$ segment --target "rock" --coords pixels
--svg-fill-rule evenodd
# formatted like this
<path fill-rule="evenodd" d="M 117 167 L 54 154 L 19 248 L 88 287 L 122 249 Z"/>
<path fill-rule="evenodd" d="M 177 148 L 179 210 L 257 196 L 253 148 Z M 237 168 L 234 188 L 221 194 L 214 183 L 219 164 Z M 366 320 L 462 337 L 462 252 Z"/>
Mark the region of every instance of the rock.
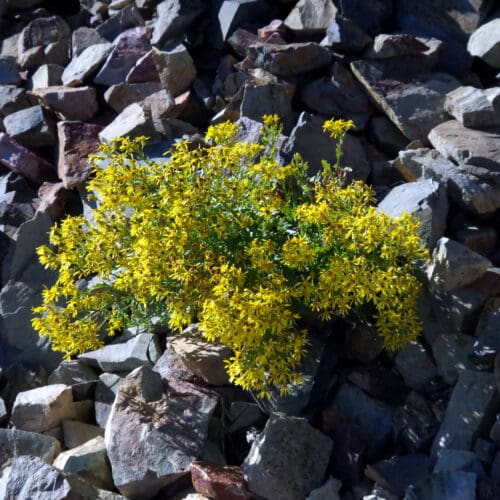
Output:
<path fill-rule="evenodd" d="M 476 499 L 476 474 L 469 472 L 457 471 L 455 472 L 443 472 L 431 475 L 425 480 L 415 485 L 410 486 L 406 492 L 404 500 L 446 500 Z"/>
<path fill-rule="evenodd" d="M 72 189 L 80 185 L 86 181 L 92 172 L 92 167 L 87 158 L 89 154 L 96 153 L 99 143 L 98 134 L 103 128 L 99 126 L 78 121 L 60 121 L 57 125 L 59 144 L 58 167 L 57 165 L 58 175 L 66 189 Z"/>
<path fill-rule="evenodd" d="M 9 414 L 5 405 L 5 402 L 1 396 L 0 398 L 0 425 L 4 423 L 8 418 Z"/>
<path fill-rule="evenodd" d="M 196 78 L 197 72 L 192 58 L 184 45 L 180 44 L 168 49 L 160 51 L 155 49 L 154 53 L 154 57 L 158 71 L 159 76 L 162 87 L 168 91 L 173 97 L 177 97 L 188 89 Z"/>
<path fill-rule="evenodd" d="M 430 382 L 430 380 L 437 375 L 436 367 L 422 344 L 416 341 L 413 341 L 397 353 L 394 359 L 395 366 L 403 378 L 407 386 L 416 390 L 420 389 Z"/>
<path fill-rule="evenodd" d="M 59 85 L 61 84 L 61 79 L 64 69 L 63 67 L 56 64 L 45 64 L 40 66 L 31 77 L 31 88 L 35 90 L 35 89 L 42 88 Z"/>
<path fill-rule="evenodd" d="M 343 484 L 338 480 L 330 477 L 322 486 L 316 489 L 312 490 L 306 500 L 340 500 L 339 491 Z"/>
<path fill-rule="evenodd" d="M 488 268 L 492 266 L 491 262 L 486 258 L 455 241 L 443 236 L 437 243 L 432 256 L 432 261 L 427 270 L 428 279 L 439 288 L 445 291 L 453 290 L 470 284 L 481 277 Z"/>
<path fill-rule="evenodd" d="M 95 368 L 99 368 L 105 372 L 111 372 L 130 371 L 141 366 L 153 366 L 160 356 L 160 349 L 157 336 L 153 334 L 139 333 L 124 343 L 117 343 L 108 345 L 100 349 L 79 355 L 78 359 L 87 364 Z"/>
<path fill-rule="evenodd" d="M 352 385 L 347 383 L 342 385 L 337 393 L 329 404 L 329 408 L 338 412 L 351 422 L 359 425 L 362 431 L 367 444 L 367 453 L 372 457 L 379 454 L 392 442 L 395 424 L 393 411 L 387 406 L 368 396 L 363 391 Z"/>
<path fill-rule="evenodd" d="M 131 84 L 136 83 L 161 82 L 155 60 L 155 51 L 152 49 L 137 60 L 134 66 L 130 70 L 125 78 L 125 82 Z"/>
<path fill-rule="evenodd" d="M 62 424 L 63 429 L 64 443 L 67 449 L 75 448 L 99 436 L 104 437 L 104 429 L 97 426 L 74 420 L 64 420 Z"/>
<path fill-rule="evenodd" d="M 89 47 L 94 46 L 99 44 L 108 43 L 106 39 L 99 34 L 96 29 L 84 26 L 80 26 L 72 32 L 71 47 L 72 47 L 71 52 L 74 59 L 78 57 L 83 51 Z"/>
<path fill-rule="evenodd" d="M 15 429 L 4 429 L 0 428 L 0 467 L 4 468 L 9 460 L 21 456 L 28 455 L 42 458 L 47 463 L 51 464 L 55 458 L 60 452 L 61 446 L 59 441 L 53 437 L 33 432 Z"/>
<path fill-rule="evenodd" d="M 352 119 L 357 128 L 363 129 L 373 111 L 373 107 L 370 103 L 364 90 L 347 69 L 340 63 L 335 61 L 331 67 L 331 71 L 330 76 L 323 77 L 308 84 L 303 87 L 300 93 L 301 100 L 310 108 L 314 111 L 329 118 L 332 116 L 339 118 Z"/>
<path fill-rule="evenodd" d="M 65 188 L 62 182 L 52 183 L 44 182 L 37 192 L 40 199 L 40 203 L 36 211 L 47 213 L 53 221 L 59 221 L 67 214 L 67 208 L 70 204 L 72 193 Z"/>
<path fill-rule="evenodd" d="M 421 149 L 401 151 L 394 165 L 406 181 L 413 181 L 420 178 L 429 178 L 441 182 L 446 186 L 449 197 L 461 207 L 476 214 L 494 213 L 500 206 L 500 190 L 487 179 L 483 179 L 472 174 L 463 166 L 455 164 L 441 155 L 438 151 L 422 148 Z"/>
<path fill-rule="evenodd" d="M 313 427 L 304 419 L 293 417 L 288 417 L 281 414 L 272 414 L 264 429 L 254 442 L 248 455 L 241 467 L 250 491 L 266 499 L 287 500 L 303 499 L 314 489 L 320 487 L 325 475 L 333 445 L 331 440 Z"/>
<path fill-rule="evenodd" d="M 62 84 L 69 86 L 74 86 L 79 85 L 86 80 L 91 78 L 113 49 L 113 44 L 106 42 L 90 46 L 86 48 L 79 54 L 73 57 L 69 64 L 64 70 L 62 77 Z"/>
<path fill-rule="evenodd" d="M 61 425 L 63 420 L 72 418 L 75 412 L 74 408 L 72 391 L 71 387 L 63 384 L 54 384 L 26 391 L 20 392 L 17 396 L 13 406 L 11 418 L 14 425 L 17 429 L 25 430 L 35 432 L 42 432 Z"/>
<path fill-rule="evenodd" d="M 419 483 L 420 481 L 425 480 L 430 473 L 432 464 L 431 460 L 428 456 L 421 454 L 412 455 L 394 456 L 388 459 L 367 466 L 365 470 L 365 475 L 375 482 L 400 496 L 403 496 L 408 487 Z"/>
<path fill-rule="evenodd" d="M 306 43 L 294 43 L 285 45 L 261 43 L 254 44 L 249 47 L 246 55 L 253 64 L 269 72 L 278 76 L 287 77 L 294 76 L 321 68 L 329 64 L 332 57 L 329 51 L 325 48 L 314 42 Z"/>
<path fill-rule="evenodd" d="M 0 85 L 17 85 L 21 83 L 21 78 L 19 73 L 19 69 L 15 58 L 10 56 L 0 56 Z"/>
<path fill-rule="evenodd" d="M 121 113 L 128 105 L 142 101 L 148 96 L 161 90 L 161 84 L 158 82 L 149 82 L 145 83 L 139 83 L 135 84 L 123 83 L 111 86 L 105 91 L 104 98 L 109 106 L 114 109 L 117 113 Z"/>
<path fill-rule="evenodd" d="M 49 376 L 47 380 L 48 384 L 62 384 L 71 386 L 76 400 L 83 400 L 88 398 L 93 392 L 98 379 L 98 375 L 92 368 L 77 360 L 72 360 L 70 361 L 63 361 Z"/>
<path fill-rule="evenodd" d="M 429 140 L 436 149 L 445 157 L 451 159 L 457 163 L 463 163 L 477 167 L 500 172 L 500 133 L 475 130 L 464 127 L 459 121 L 451 120 L 438 125 L 431 130 L 428 136 Z"/>
<path fill-rule="evenodd" d="M 284 22 L 285 26 L 292 31 L 295 35 L 302 36 L 312 36 L 324 34 L 325 30 L 333 21 L 337 12 L 337 8 L 332 0 L 316 1 L 318 0 L 300 0 L 291 11 L 286 18 Z"/>
<path fill-rule="evenodd" d="M 245 22 L 248 23 L 266 14 L 269 8 L 265 1 L 261 0 L 226 0 L 216 3 L 220 6 L 217 15 L 217 29 L 214 42 L 219 45 L 219 40 L 224 41 L 229 37 L 238 26 Z"/>
<path fill-rule="evenodd" d="M 470 86 L 464 86 L 458 88 L 447 95 L 445 102 L 445 110 L 461 123 L 464 127 L 471 128 L 483 128 L 500 126 L 500 87 L 489 88 L 484 90 L 475 88 Z"/>
<path fill-rule="evenodd" d="M 382 34 L 376 36 L 373 42 L 373 46 L 366 50 L 363 57 L 373 59 L 382 59 L 405 56 L 419 55 L 428 50 L 427 46 L 415 36 L 404 34 Z"/>
<path fill-rule="evenodd" d="M 382 32 L 392 20 L 394 3 L 383 0 L 376 0 L 369 2 L 364 2 L 357 0 L 340 0 L 340 7 L 342 15 L 351 20 L 358 25 L 369 34 L 374 35 Z"/>
<path fill-rule="evenodd" d="M 450 385 L 455 385 L 460 372 L 467 370 L 473 370 L 474 366 L 469 360 L 468 355 L 472 350 L 472 346 L 474 342 L 474 338 L 460 333 L 456 334 L 447 334 L 443 333 L 438 336 L 432 344 L 433 356 L 436 362 L 437 369 L 444 381 Z"/>
<path fill-rule="evenodd" d="M 470 54 L 481 59 L 494 68 L 500 69 L 500 38 L 499 34 L 500 30 L 500 17 L 484 24 L 472 33 L 467 44 L 467 49 Z"/>
<path fill-rule="evenodd" d="M 437 242 L 443 235 L 445 231 L 448 212 L 448 200 L 446 194 L 446 190 L 441 183 L 428 179 L 403 184 L 395 187 L 387 194 L 379 204 L 377 210 L 393 217 L 400 217 L 405 213 L 410 214 L 420 221 L 420 226 L 418 232 L 420 237 L 429 250 L 433 249 Z"/>
<path fill-rule="evenodd" d="M 137 27 L 143 27 L 145 23 L 143 18 L 137 8 L 135 4 L 130 4 L 108 19 L 97 27 L 96 30 L 100 36 L 111 42 L 115 41 L 117 37 L 127 30 Z"/>
<path fill-rule="evenodd" d="M 7 115 L 28 107 L 32 105 L 24 89 L 12 86 L 0 85 L 0 119 Z"/>
<path fill-rule="evenodd" d="M 4 118 L 4 125 L 7 133 L 15 140 L 27 147 L 35 147 L 50 146 L 55 144 L 55 140 L 54 125 L 51 117 L 39 104 L 13 113 Z"/>
<path fill-rule="evenodd" d="M 113 486 L 111 471 L 107 457 L 104 439 L 101 435 L 76 447 L 60 453 L 54 461 L 53 466 L 63 472 L 77 475 L 97 488 L 112 490 Z"/>
<path fill-rule="evenodd" d="M 173 350 L 188 369 L 209 384 L 214 385 L 227 385 L 229 382 L 229 377 L 224 366 L 224 361 L 229 358 L 232 351 L 225 346 L 207 342 L 203 337 L 197 325 L 192 325 L 171 339 L 170 344 Z"/>
<path fill-rule="evenodd" d="M 120 388 L 107 424 L 105 434 L 106 447 L 112 468 L 114 482 L 119 491 L 124 495 L 131 498 L 151 498 L 163 487 L 177 479 L 190 470 L 191 463 L 201 454 L 207 435 L 208 422 L 217 402 L 217 397 L 190 384 L 179 382 L 165 386 L 166 393 L 162 394 L 162 381 L 160 375 L 145 367 L 140 367 L 129 374 Z M 133 448 L 134 454 L 128 453 Z"/>
<path fill-rule="evenodd" d="M 299 153 L 309 166 L 309 172 L 312 176 L 323 168 L 321 163 L 323 159 L 334 165 L 336 161 L 336 141 L 328 136 L 322 129 L 324 120 L 319 117 L 303 112 L 300 116 L 287 142 L 283 148 L 283 159 L 286 164 L 290 161 L 295 153 Z M 345 137 L 342 148 L 342 155 L 341 166 L 345 166 L 352 170 L 345 172 L 347 181 L 354 179 L 366 180 L 369 174 L 369 166 L 363 146 L 357 137 L 348 133 Z"/>
<path fill-rule="evenodd" d="M 164 0 L 156 6 L 158 18 L 154 21 L 151 43 L 160 48 L 172 42 L 179 41 L 197 18 L 198 18 L 205 12 L 207 5 L 201 0 Z"/>
<path fill-rule="evenodd" d="M 34 93 L 41 98 L 42 102 L 63 120 L 69 120 L 86 121 L 93 117 L 98 111 L 98 106 L 95 87 L 83 86 L 75 88 L 64 86 L 54 86 L 35 90 Z"/>
<path fill-rule="evenodd" d="M 480 476 L 484 476 L 485 474 L 484 469 L 480 461 L 474 452 L 466 450 L 446 449 L 442 449 L 438 454 L 436 463 L 433 470 L 434 473 L 450 472 L 461 471 L 472 472 Z"/>
<path fill-rule="evenodd" d="M 358 25 L 342 15 L 336 14 L 333 21 L 326 30 L 326 35 L 321 42 L 321 46 L 328 47 L 338 51 L 353 52 L 361 52 L 367 45 L 371 43 L 372 38 L 363 31 Z"/>
<path fill-rule="evenodd" d="M 476 339 L 469 357 L 472 362 L 482 368 L 490 370 L 494 367 L 494 363 L 496 355 L 500 350 L 500 337 L 499 333 L 500 319 L 500 298 L 491 298 L 485 305 L 479 317 L 475 332 Z"/>
<path fill-rule="evenodd" d="M 104 373 L 99 376 L 95 392 L 95 418 L 97 423 L 100 427 L 105 428 L 114 401 L 117 393 L 124 381 L 124 377 L 110 373 Z"/>
<path fill-rule="evenodd" d="M 470 450 L 479 433 L 490 424 L 498 408 L 497 396 L 495 392 L 494 376 L 489 373 L 484 373 L 465 370 L 459 374 L 458 382 L 453 391 L 441 426 L 434 440 L 431 451 L 434 456 L 442 449 L 461 449 Z"/>
<path fill-rule="evenodd" d="M 446 94 L 460 86 L 459 82 L 450 75 L 442 73 L 423 73 L 417 74 L 405 73 L 403 68 L 396 62 L 366 61 L 352 61 L 351 68 L 354 74 L 380 108 L 409 140 L 425 140 L 429 132 L 437 125 L 447 120 L 448 116 L 444 109 Z"/>
<path fill-rule="evenodd" d="M 175 380 L 190 382 L 194 384 L 201 382 L 198 376 L 188 369 L 179 356 L 173 349 L 168 342 L 166 348 L 162 356 L 157 361 L 152 370 L 159 373 L 162 378 L 168 380 L 174 379 Z"/>
<path fill-rule="evenodd" d="M 246 500 L 251 498 L 251 494 L 246 488 L 244 479 L 240 468 L 236 466 L 218 465 L 211 464 L 206 462 L 196 461 L 191 464 L 191 476 L 193 485 L 198 493 L 209 498 L 224 498 L 237 500 L 238 499 Z"/>
<path fill-rule="evenodd" d="M 30 8 L 38 4 L 42 3 L 43 0 L 7 0 L 6 5 L 11 8 L 18 9 L 23 9 Z"/>

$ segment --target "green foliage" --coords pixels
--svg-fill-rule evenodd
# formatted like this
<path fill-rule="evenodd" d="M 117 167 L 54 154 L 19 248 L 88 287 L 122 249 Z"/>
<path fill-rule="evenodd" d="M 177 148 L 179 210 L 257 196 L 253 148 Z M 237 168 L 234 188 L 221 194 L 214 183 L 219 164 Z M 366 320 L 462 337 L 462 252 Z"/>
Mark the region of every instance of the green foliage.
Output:
<path fill-rule="evenodd" d="M 397 349 L 418 335 L 420 325 L 414 308 L 420 285 L 412 273 L 412 261 L 428 256 L 417 235 L 417 223 L 406 215 L 396 220 L 376 211 L 372 191 L 360 181 L 345 185 L 340 165 L 324 164 L 324 171 L 309 179 L 306 164 L 297 155 L 289 165 L 279 167 L 276 158 L 281 125 L 275 116 L 266 116 L 262 138 L 257 145 L 236 141 L 237 125 L 227 123 L 208 128 L 204 143 L 179 141 L 163 163 L 142 158 L 143 140 L 118 139 L 111 145 L 104 145 L 93 159 L 96 169 L 88 188 L 98 202 L 91 223 L 82 217 L 69 217 L 53 228 L 50 237 L 52 248 L 39 247 L 40 262 L 59 273 L 56 284 L 43 292 L 43 304 L 35 309 L 34 327 L 43 335 L 48 335 L 54 348 L 70 356 L 101 346 L 103 327 L 111 335 L 127 326 L 143 325 L 155 315 L 176 331 L 197 320 L 207 340 L 225 344 L 234 352 L 226 366 L 232 382 L 265 395 L 272 384 L 285 392 L 301 379 L 296 367 L 307 349 L 307 332 L 296 327 L 301 311 L 309 311 L 325 319 L 363 309 L 369 312 L 388 349 Z M 352 123 L 341 121 L 327 121 L 324 128 L 340 144 Z M 82 287 L 82 278 L 98 278 L 99 286 Z M 102 158 L 109 162 L 105 169 L 96 167 Z"/>

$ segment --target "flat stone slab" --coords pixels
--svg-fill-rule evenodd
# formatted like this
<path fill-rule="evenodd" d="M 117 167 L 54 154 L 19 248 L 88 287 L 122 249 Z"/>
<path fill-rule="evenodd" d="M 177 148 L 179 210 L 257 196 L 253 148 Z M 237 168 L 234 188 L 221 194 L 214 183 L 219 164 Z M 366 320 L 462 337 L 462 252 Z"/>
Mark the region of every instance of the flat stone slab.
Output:
<path fill-rule="evenodd" d="M 445 157 L 451 159 L 457 163 L 462 163 L 491 170 L 495 172 L 500 172 L 500 134 L 494 132 L 475 130 L 464 127 L 458 120 L 450 120 L 438 125 L 430 131 L 428 138 L 432 145 Z"/>
<path fill-rule="evenodd" d="M 484 24 L 477 29 L 470 37 L 467 45 L 467 49 L 470 54 L 481 59 L 494 68 L 500 69 L 500 19 L 494 19 L 489 22 Z"/>
<path fill-rule="evenodd" d="M 63 84 L 69 86 L 75 86 L 80 84 L 93 75 L 93 73 L 97 70 L 107 57 L 113 48 L 112 44 L 108 42 L 93 45 L 83 50 L 80 54 L 73 58 L 69 64 L 64 70 L 61 77 Z"/>
<path fill-rule="evenodd" d="M 444 109 L 445 98 L 448 93 L 462 84 L 452 76 L 445 73 L 407 74 L 399 68 L 397 62 L 363 61 L 353 61 L 350 66 L 354 74 L 380 108 L 409 140 L 425 140 L 429 132 L 437 125 L 447 120 L 449 116 Z"/>

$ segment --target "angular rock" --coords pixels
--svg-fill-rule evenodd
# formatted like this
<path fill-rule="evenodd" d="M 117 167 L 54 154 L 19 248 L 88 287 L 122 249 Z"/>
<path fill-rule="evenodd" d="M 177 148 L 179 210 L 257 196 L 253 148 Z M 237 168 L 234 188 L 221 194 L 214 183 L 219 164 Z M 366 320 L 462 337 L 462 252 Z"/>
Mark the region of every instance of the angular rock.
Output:
<path fill-rule="evenodd" d="M 463 471 L 476 473 L 479 476 L 484 476 L 484 469 L 480 461 L 474 452 L 466 450 L 442 449 L 438 454 L 436 463 L 433 472 L 435 473 L 448 472 Z"/>
<path fill-rule="evenodd" d="M 65 447 L 69 449 L 75 448 L 99 436 L 104 437 L 104 429 L 97 426 L 74 420 L 64 420 L 62 424 Z"/>
<path fill-rule="evenodd" d="M 142 26 L 136 28 L 132 28 L 120 34 L 113 42 L 114 46 L 100 70 L 93 81 L 97 84 L 109 86 L 124 82 L 127 75 L 130 70 L 135 64 L 137 60 L 151 49 L 151 44 L 148 37 L 148 30 Z"/>
<path fill-rule="evenodd" d="M 349 19 L 341 15 L 337 14 L 334 18 L 333 22 L 329 25 L 326 31 L 326 35 L 321 42 L 321 46 L 329 47 L 336 51 L 355 52 L 361 52 L 367 45 L 371 43 L 372 38 L 366 33 L 355 23 Z"/>
<path fill-rule="evenodd" d="M 4 125 L 7 133 L 15 140 L 27 147 L 37 147 L 50 146 L 55 144 L 55 135 L 53 122 L 48 112 L 43 109 L 39 104 L 13 113 L 4 118 Z"/>
<path fill-rule="evenodd" d="M 306 497 L 312 490 L 322 485 L 334 443 L 326 436 L 314 428 L 304 419 L 293 417 L 288 417 L 282 414 L 273 414 L 268 421 L 265 428 L 253 443 L 250 452 L 241 467 L 250 491 L 266 499 L 287 500 L 300 500 Z"/>
<path fill-rule="evenodd" d="M 48 107 L 62 119 L 67 120 L 87 121 L 95 115 L 98 111 L 97 95 L 95 87 L 83 86 L 75 88 L 64 86 L 54 86 L 35 90 L 34 93 L 41 98 L 44 104 Z"/>
<path fill-rule="evenodd" d="M 61 77 L 63 73 L 64 69 L 63 67 L 55 64 L 45 64 L 40 66 L 31 77 L 31 88 L 34 89 L 43 88 L 51 86 L 61 85 Z"/>
<path fill-rule="evenodd" d="M 95 418 L 97 423 L 101 428 L 105 428 L 114 401 L 117 393 L 124 381 L 124 377 L 110 373 L 104 373 L 99 376 L 99 380 L 96 387 L 95 396 Z"/>
<path fill-rule="evenodd" d="M 85 26 L 81 26 L 73 31 L 72 36 L 71 45 L 71 49 L 72 57 L 76 58 L 86 49 L 91 46 L 94 46 L 98 44 L 108 43 L 106 39 L 99 34 L 96 29 L 87 27 Z"/>
<path fill-rule="evenodd" d="M 300 0 L 291 11 L 284 22 L 285 26 L 291 30 L 295 34 L 301 36 L 311 36 L 320 35 L 324 33 L 326 29 L 334 20 L 337 8 L 332 0 L 321 1 L 313 0 Z"/>
<path fill-rule="evenodd" d="M 445 110 L 461 123 L 464 127 L 471 128 L 483 128 L 500 126 L 500 87 L 489 88 L 484 90 L 469 86 L 464 86 L 458 88 L 447 95 L 445 102 Z"/>
<path fill-rule="evenodd" d="M 207 435 L 208 422 L 217 402 L 217 397 L 190 384 L 178 382 L 167 386 L 162 393 L 162 381 L 160 375 L 145 367 L 141 367 L 130 373 L 119 390 L 106 427 L 105 438 L 108 455 L 112 468 L 114 483 L 121 493 L 130 498 L 151 498 L 163 487 L 177 479 L 189 471 L 191 463 L 201 454 Z M 132 448 L 133 454 L 129 453 Z"/>
<path fill-rule="evenodd" d="M 191 475 L 193 486 L 199 494 L 204 495 L 209 498 L 220 498 L 249 500 L 251 496 L 250 492 L 246 488 L 244 479 L 240 468 L 235 466 L 220 465 L 216 465 L 205 462 L 197 461 L 191 464 Z"/>
<path fill-rule="evenodd" d="M 278 76 L 288 77 L 306 73 L 325 66 L 329 64 L 332 58 L 330 52 L 325 48 L 314 42 L 306 43 L 295 43 L 284 45 L 261 43 L 252 45 L 248 48 L 247 55 L 250 61 L 258 67 L 262 68 L 269 72 Z"/>
<path fill-rule="evenodd" d="M 61 78 L 64 85 L 71 86 L 79 85 L 88 79 L 90 79 L 108 56 L 113 48 L 113 44 L 106 42 L 90 46 L 86 48 L 79 54 L 73 57 L 68 66 L 65 68 Z"/>
<path fill-rule="evenodd" d="M 450 75 L 442 73 L 418 74 L 405 73 L 397 62 L 363 61 L 355 61 L 350 64 L 353 73 L 380 108 L 409 140 L 425 140 L 429 132 L 437 125 L 447 120 L 448 116 L 444 109 L 446 94 L 460 86 L 460 82 Z"/>
<path fill-rule="evenodd" d="M 442 290 L 449 291 L 468 285 L 479 279 L 492 264 L 488 259 L 457 242 L 443 236 L 437 243 L 432 256 L 432 262 L 427 270 L 427 274 L 430 281 Z"/>
<path fill-rule="evenodd" d="M 15 58 L 10 56 L 0 56 L 0 85 L 17 85 L 21 82 L 21 78 L 19 73 L 19 69 Z"/>
<path fill-rule="evenodd" d="M 418 231 L 420 237 L 429 250 L 433 249 L 439 239 L 445 233 L 448 211 L 448 200 L 446 194 L 446 189 L 442 186 L 444 185 L 429 179 L 407 183 L 394 187 L 384 198 L 378 205 L 378 210 L 393 217 L 399 217 L 406 213 L 412 215 L 420 221 L 420 226 Z"/>
<path fill-rule="evenodd" d="M 441 449 L 461 449 L 470 450 L 473 446 L 476 439 L 481 432 L 489 428 L 498 409 L 498 397 L 496 393 L 495 383 L 493 374 L 465 370 L 459 374 L 458 382 L 453 391 L 440 428 L 434 440 L 431 451 L 435 457 Z"/>
<path fill-rule="evenodd" d="M 382 34 L 376 36 L 373 42 L 373 46 L 368 49 L 364 54 L 364 58 L 375 59 L 382 59 L 412 55 L 418 55 L 428 50 L 428 47 L 415 36 L 404 34 Z"/>
<path fill-rule="evenodd" d="M 181 359 L 175 352 L 168 342 L 166 348 L 161 357 L 157 361 L 152 370 L 159 373 L 162 378 L 168 380 L 177 380 L 189 382 L 196 384 L 202 381 L 190 370 L 186 366 Z"/>
<path fill-rule="evenodd" d="M 0 399 L 0 424 L 3 424 L 8 418 L 8 413 L 7 409 L 5 405 L 5 402 L 1 396 Z"/>
<path fill-rule="evenodd" d="M 109 106 L 118 113 L 121 113 L 129 104 L 137 103 L 144 100 L 147 96 L 152 94 L 161 90 L 161 84 L 158 82 L 148 82 L 146 83 L 137 83 L 133 84 L 125 83 L 114 85 L 108 88 L 104 94 L 104 98 Z"/>
<path fill-rule="evenodd" d="M 24 89 L 12 86 L 2 86 L 0 88 L 0 117 L 3 117 L 7 115 L 28 107 L 32 105 Z"/>
<path fill-rule="evenodd" d="M 449 197 L 461 207 L 476 214 L 494 213 L 500 206 L 500 190 L 490 182 L 474 175 L 461 165 L 456 165 L 444 157 L 436 150 L 422 148 L 414 150 L 401 151 L 394 165 L 406 181 L 413 181 L 420 178 L 428 178 L 441 182 L 446 186 Z"/>
<path fill-rule="evenodd" d="M 98 379 L 98 375 L 92 368 L 77 360 L 63 361 L 49 376 L 47 380 L 48 384 L 63 384 L 71 386 L 76 400 L 81 400 L 86 399 L 92 394 Z"/>
<path fill-rule="evenodd" d="M 319 117 L 303 112 L 299 117 L 296 125 L 290 134 L 288 141 L 283 148 L 284 161 L 289 163 L 295 153 L 300 153 L 302 157 L 309 165 L 309 173 L 313 175 L 322 169 L 322 160 L 326 160 L 333 165 L 336 163 L 336 141 L 328 136 L 322 129 L 324 120 Z M 348 133 L 345 137 L 342 148 L 342 155 L 341 166 L 351 169 L 345 173 L 347 181 L 354 179 L 366 180 L 369 174 L 369 164 L 363 146 L 358 138 Z"/>
<path fill-rule="evenodd" d="M 15 429 L 0 429 L 0 466 L 3 468 L 9 460 L 20 456 L 27 455 L 39 457 L 43 459 L 47 463 L 51 464 L 56 456 L 60 453 L 61 445 L 59 441 L 53 437 L 38 433 Z"/>
<path fill-rule="evenodd" d="M 68 207 L 70 203 L 72 193 L 64 187 L 63 182 L 53 183 L 44 182 L 37 192 L 40 199 L 40 203 L 37 209 L 37 211 L 48 214 L 53 221 L 59 221 L 66 215 Z"/>
<path fill-rule="evenodd" d="M 160 48 L 168 44 L 179 40 L 186 32 L 197 18 L 201 16 L 205 11 L 208 6 L 201 0 L 163 0 L 156 7 L 158 17 L 155 22 L 151 39 L 151 43 Z"/>
<path fill-rule="evenodd" d="M 135 65 L 131 68 L 124 81 L 129 84 L 137 83 L 160 82 L 160 79 L 155 59 L 155 50 L 151 50 L 136 61 Z"/>
<path fill-rule="evenodd" d="M 403 378 L 407 386 L 413 389 L 418 390 L 428 384 L 431 379 L 437 375 L 436 367 L 430 357 L 420 342 L 413 341 L 396 354 L 394 360 L 395 366 Z"/>
<path fill-rule="evenodd" d="M 21 392 L 17 396 L 12 411 L 11 419 L 15 427 L 22 430 L 37 432 L 42 432 L 51 429 L 60 425 L 64 419 L 71 419 L 75 414 L 72 391 L 71 387 L 63 384 L 54 384 L 39 388 Z"/>
<path fill-rule="evenodd" d="M 99 368 L 105 372 L 111 372 L 130 371 L 141 366 L 153 366 L 160 356 L 160 350 L 157 336 L 153 334 L 141 333 L 136 335 L 126 342 L 113 344 L 108 345 L 100 349 L 79 355 L 78 359 L 87 364 L 95 368 Z"/>
<path fill-rule="evenodd" d="M 168 91 L 172 96 L 177 97 L 188 89 L 196 78 L 197 72 L 193 60 L 185 46 L 182 43 L 168 49 L 160 51 L 155 49 L 154 53 L 154 57 L 158 71 L 159 76 L 162 87 Z"/>
<path fill-rule="evenodd" d="M 442 500 L 446 498 L 451 500 L 468 499 L 476 499 L 476 474 L 471 472 L 457 471 L 455 472 L 443 472 L 431 475 L 425 480 L 415 485 L 410 486 L 406 492 L 403 500 Z"/>
<path fill-rule="evenodd" d="M 343 484 L 338 480 L 331 477 L 321 486 L 322 487 L 312 490 L 306 499 L 307 500 L 340 500 L 339 491 Z"/>
<path fill-rule="evenodd" d="M 365 2 L 358 0 L 340 0 L 340 7 L 342 15 L 351 20 L 358 25 L 368 33 L 374 35 L 383 32 L 390 22 L 393 15 L 394 6 L 392 2 L 388 2 L 384 0 L 374 0 L 369 2 Z"/>
<path fill-rule="evenodd" d="M 2 164 L 14 172 L 20 174 L 33 183 L 38 184 L 56 179 L 56 172 L 55 167 L 37 155 L 33 153 L 11 138 L 6 134 L 0 132 L 0 164 Z"/>
<path fill-rule="evenodd" d="M 494 68 L 500 69 L 500 18 L 498 19 L 494 19 L 482 25 L 471 35 L 467 44 L 467 49 L 470 54 L 481 59 Z"/>
<path fill-rule="evenodd" d="M 357 128 L 363 128 L 374 110 L 370 103 L 364 90 L 347 69 L 340 63 L 336 61 L 332 64 L 330 76 L 323 77 L 308 84 L 303 87 L 300 94 L 301 100 L 310 108 L 314 111 L 329 118 L 334 115 L 337 118 L 352 119 Z"/>
<path fill-rule="evenodd" d="M 500 298 L 494 298 L 488 300 L 480 314 L 475 333 L 476 338 L 470 355 L 470 359 L 474 364 L 479 366 L 484 369 L 493 369 L 495 358 L 500 349 Z"/>
<path fill-rule="evenodd" d="M 113 484 L 111 471 L 107 457 L 105 444 L 103 436 L 99 436 L 81 445 L 63 452 L 58 455 L 52 465 L 63 472 L 77 475 L 97 488 L 112 490 Z"/>
<path fill-rule="evenodd" d="M 127 30 L 137 27 L 143 27 L 145 23 L 143 18 L 135 4 L 130 4 L 108 19 L 97 27 L 96 30 L 102 37 L 111 42 L 115 41 L 117 37 Z"/>
<path fill-rule="evenodd" d="M 239 25 L 250 22 L 266 14 L 269 8 L 265 1 L 261 0 L 225 0 L 215 5 L 220 5 L 217 15 L 217 31 L 215 34 L 215 42 L 224 41 L 228 38 Z"/>
<path fill-rule="evenodd" d="M 500 172 L 500 134 L 493 132 L 474 130 L 464 127 L 458 120 L 449 120 L 434 127 L 430 132 L 428 136 L 429 140 L 432 144 L 443 156 L 456 162 L 479 167 L 496 172 Z"/>

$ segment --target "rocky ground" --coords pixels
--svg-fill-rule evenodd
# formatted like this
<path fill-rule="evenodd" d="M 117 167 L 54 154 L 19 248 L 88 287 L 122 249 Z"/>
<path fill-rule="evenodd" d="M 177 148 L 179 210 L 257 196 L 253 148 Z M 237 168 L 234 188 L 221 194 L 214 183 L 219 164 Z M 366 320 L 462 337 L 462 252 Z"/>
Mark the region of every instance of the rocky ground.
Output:
<path fill-rule="evenodd" d="M 499 242 L 500 170 L 500 10 L 489 0 L 209 0 L 0 0 L 0 257 L 2 261 L 0 304 L 0 497 L 11 499 L 100 498 L 330 500 L 459 500 L 500 498 L 500 266 Z M 284 160 L 299 151 L 316 171 L 322 158 L 334 160 L 335 152 L 320 127 L 326 118 L 352 119 L 357 127 L 344 142 L 344 160 L 352 169 L 351 177 L 368 181 L 379 195 L 379 209 L 394 216 L 409 211 L 422 221 L 421 237 L 434 255 L 422 277 L 426 284 L 420 303 L 424 336 L 395 355 L 388 355 L 371 331 L 339 322 L 311 326 L 311 351 L 303 363 L 305 381 L 291 396 L 262 401 L 229 385 L 222 367 L 225 349 L 202 342 L 195 324 L 175 339 L 162 332 L 126 332 L 112 345 L 64 363 L 30 327 L 31 307 L 40 303 L 40 290 L 55 278 L 37 263 L 35 248 L 46 241 L 50 226 L 66 214 L 89 210 L 84 187 L 90 170 L 85 157 L 114 136 L 150 136 L 149 156 L 158 156 L 178 138 L 204 131 L 209 123 L 238 119 L 246 138 L 256 137 L 262 114 L 277 113 L 283 121 L 287 137 L 280 152 Z"/>

